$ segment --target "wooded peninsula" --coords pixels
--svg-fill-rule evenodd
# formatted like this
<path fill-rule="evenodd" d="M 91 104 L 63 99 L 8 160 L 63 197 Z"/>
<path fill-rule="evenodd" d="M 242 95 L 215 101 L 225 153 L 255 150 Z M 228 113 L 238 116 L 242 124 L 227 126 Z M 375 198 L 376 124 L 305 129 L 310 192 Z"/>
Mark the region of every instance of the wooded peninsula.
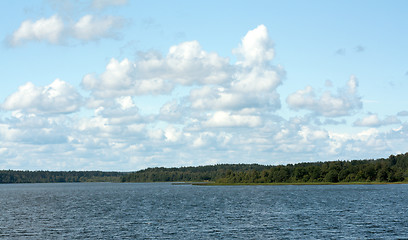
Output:
<path fill-rule="evenodd" d="M 383 183 L 408 182 L 408 153 L 403 154 L 392 155 L 387 158 L 364 160 L 340 161 L 315 162 L 281 165 L 276 166 L 253 164 L 222 164 L 193 167 L 167 168 L 160 167 L 154 168 L 149 168 L 131 173 L 117 172 L 87 171 L 24 171 L 4 170 L 0 171 L 0 183 L 41 183 L 64 182 L 183 182 L 210 182 L 216 184 L 313 184 L 336 183 Z"/>

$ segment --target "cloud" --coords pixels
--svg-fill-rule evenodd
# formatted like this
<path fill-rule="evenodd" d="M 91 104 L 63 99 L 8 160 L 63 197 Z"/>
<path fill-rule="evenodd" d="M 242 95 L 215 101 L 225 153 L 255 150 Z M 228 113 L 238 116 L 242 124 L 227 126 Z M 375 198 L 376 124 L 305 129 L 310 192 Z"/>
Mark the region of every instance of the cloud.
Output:
<path fill-rule="evenodd" d="M 380 120 L 377 114 L 371 114 L 366 117 L 362 119 L 357 119 L 353 124 L 354 126 L 369 127 L 377 127 L 386 125 L 399 124 L 402 122 L 396 117 L 394 116 L 389 116 L 382 120 Z"/>
<path fill-rule="evenodd" d="M 8 39 L 10 46 L 16 47 L 30 41 L 36 41 L 45 42 L 51 44 L 62 44 L 66 42 L 70 39 L 76 39 L 84 42 L 89 41 L 95 41 L 104 38 L 117 38 L 119 35 L 118 31 L 123 27 L 123 19 L 118 17 L 108 16 L 102 17 L 98 17 L 91 15 L 86 15 L 80 18 L 77 22 L 71 23 L 65 23 L 61 17 L 57 15 L 54 15 L 48 18 L 42 18 L 36 21 L 28 20 L 24 21 L 20 26 Z"/>
<path fill-rule="evenodd" d="M 232 114 L 228 112 L 220 111 L 216 111 L 204 124 L 205 126 L 210 127 L 256 127 L 260 125 L 261 123 L 261 119 L 259 116 L 245 115 Z"/>
<path fill-rule="evenodd" d="M 106 67 L 106 71 L 99 76 L 95 76 L 91 74 L 87 74 L 82 81 L 82 86 L 87 90 L 91 90 L 94 96 L 101 98 L 105 98 L 125 96 L 143 95 L 150 94 L 168 94 L 173 88 L 173 84 L 166 80 L 159 78 L 155 78 L 155 77 L 143 79 L 139 78 L 137 73 L 135 64 L 126 59 L 125 59 L 120 62 L 112 58 Z"/>
<path fill-rule="evenodd" d="M 164 121 L 171 122 L 180 122 L 183 117 L 183 109 L 180 105 L 177 100 L 173 100 L 166 103 L 160 108 L 159 119 Z"/>
<path fill-rule="evenodd" d="M 40 115 L 29 113 L 13 112 L 10 117 L 5 120 L 2 120 L 0 124 L 0 138 L 5 142 L 12 143 L 40 145 L 45 144 L 63 144 L 67 143 L 67 135 L 70 134 L 69 123 L 69 117 L 66 115 Z M 2 143 L 3 146 L 8 144 Z"/>
<path fill-rule="evenodd" d="M 234 54 L 236 54 L 239 58 L 238 64 L 245 66 L 243 67 L 262 65 L 270 61 L 274 58 L 274 52 L 273 43 L 268 34 L 267 28 L 263 25 L 259 25 L 258 27 L 248 32 L 243 38 L 239 47 L 233 50 Z"/>
<path fill-rule="evenodd" d="M 230 79 L 231 71 L 229 64 L 229 59 L 220 57 L 218 54 L 204 51 L 197 41 L 189 41 L 170 47 L 166 57 L 164 58 L 159 54 L 152 52 L 139 54 L 140 58 L 135 64 L 138 73 L 142 76 L 150 78 L 154 77 L 170 79 L 175 82 L 183 85 L 202 84 L 221 84 Z"/>
<path fill-rule="evenodd" d="M 133 62 L 127 59 L 120 61 L 112 59 L 106 67 L 106 71 L 98 76 L 87 74 L 82 81 L 82 85 L 86 90 L 90 90 L 94 96 L 99 98 L 114 97 L 129 95 L 162 94 L 169 94 L 175 85 L 181 84 L 186 86 L 195 85 L 203 85 L 203 87 L 191 91 L 190 99 L 192 107 L 198 109 L 211 109 L 215 110 L 226 109 L 241 109 L 245 107 L 264 107 L 275 109 L 280 107 L 279 96 L 275 90 L 281 83 L 284 73 L 283 69 L 271 65 L 270 61 L 273 57 L 273 45 L 269 37 L 265 26 L 261 25 L 247 33 L 238 48 L 233 51 L 243 60 L 231 65 L 228 58 L 221 58 L 218 54 L 204 51 L 197 41 L 184 42 L 171 47 L 165 57 L 155 52 L 139 53 L 139 59 Z"/>
<path fill-rule="evenodd" d="M 33 40 L 38 41 L 45 41 L 50 43 L 55 44 L 59 43 L 63 33 L 65 27 L 63 21 L 58 15 L 54 15 L 49 18 L 42 18 L 36 21 L 27 20 L 23 22 L 20 26 L 12 35 L 9 40 L 10 46 L 16 46 L 20 45 L 25 42 Z"/>
<path fill-rule="evenodd" d="M 111 6 L 118 6 L 127 4 L 128 0 L 93 0 L 92 3 L 92 7 L 98 9 L 102 9 Z"/>
<path fill-rule="evenodd" d="M 362 45 L 358 45 L 352 49 L 355 53 L 361 53 L 365 51 L 365 47 L 362 46 Z M 340 48 L 334 52 L 336 53 L 334 54 L 341 55 L 346 55 L 347 50 L 345 49 L 347 48 Z"/>
<path fill-rule="evenodd" d="M 18 91 L 7 97 L 3 104 L 1 106 L 3 110 L 18 111 L 40 114 L 65 114 L 74 112 L 80 109 L 82 102 L 82 96 L 69 84 L 57 78 L 54 82 L 49 85 L 41 87 L 36 87 L 33 83 L 29 82 L 24 85 L 19 87 Z"/>
<path fill-rule="evenodd" d="M 223 87 L 214 87 L 204 86 L 200 88 L 191 90 L 189 98 L 192 108 L 204 110 L 241 110 L 247 108 L 257 108 L 272 111 L 278 109 L 280 105 L 279 95 L 276 90 L 281 83 L 285 75 L 284 70 L 280 67 L 273 66 L 270 61 L 272 60 L 274 51 L 272 42 L 269 38 L 267 30 L 264 25 L 260 25 L 255 29 L 248 32 L 244 37 L 239 47 L 233 51 L 241 60 L 230 66 L 234 74 L 229 77 L 230 81 L 229 84 L 223 84 Z"/>
<path fill-rule="evenodd" d="M 111 16 L 107 16 L 102 18 L 97 18 L 91 15 L 86 15 L 81 18 L 74 24 L 72 28 L 73 32 L 73 36 L 78 39 L 85 41 L 96 40 L 103 38 L 113 38 L 117 37 L 117 29 L 122 28 L 123 22 L 121 18 Z"/>
<path fill-rule="evenodd" d="M 248 101 L 248 97 L 241 93 L 237 93 L 229 91 L 227 91 L 223 88 L 212 88 L 208 86 L 201 87 L 203 88 L 193 89 L 190 93 L 189 99 L 191 102 L 191 107 L 195 109 L 202 110 L 225 110 L 229 109 L 232 110 L 236 110 L 247 107 L 251 107 L 260 103 L 256 99 L 252 99 L 252 101 Z"/>
<path fill-rule="evenodd" d="M 320 97 L 317 97 L 314 89 L 310 86 L 309 86 L 302 90 L 299 90 L 292 94 L 287 97 L 286 101 L 290 108 L 296 110 L 308 110 L 319 116 L 331 117 L 335 117 L 348 116 L 353 114 L 357 110 L 362 109 L 362 105 L 361 98 L 357 94 L 358 81 L 353 75 L 348 82 L 346 87 L 342 89 L 338 89 L 337 95 L 328 91 L 324 92 Z"/>
<path fill-rule="evenodd" d="M 317 117 L 314 122 L 317 125 L 343 125 L 347 123 L 345 119 L 337 120 L 330 118 L 326 118 L 322 123 Z"/>
<path fill-rule="evenodd" d="M 82 97 L 70 84 L 58 79 L 46 87 L 27 82 L 1 104 L 2 110 L 8 111 L 0 121 L 0 158 L 8 160 L 0 163 L 1 168 L 76 170 L 137 170 L 144 167 L 194 165 L 225 163 L 248 163 L 283 164 L 318 160 L 353 159 L 382 156 L 396 150 L 406 149 L 407 129 L 406 123 L 399 123 L 398 127 L 390 125 L 399 122 L 394 116 L 382 118 L 370 113 L 361 119 L 350 117 L 363 107 L 358 91 L 358 82 L 353 75 L 342 88 L 334 88 L 332 81 L 325 81 L 326 92 L 319 92 L 317 87 L 308 86 L 285 97 L 289 108 L 284 113 L 302 115 L 292 111 L 305 110 L 305 115 L 289 118 L 279 116 L 280 101 L 279 86 L 284 84 L 285 69 L 272 63 L 275 50 L 266 27 L 261 25 L 243 35 L 239 45 L 233 51 L 235 62 L 214 52 L 204 50 L 198 41 L 188 41 L 172 46 L 163 54 L 152 51 L 139 53 L 135 60 L 113 58 L 107 61 L 106 69 L 98 73 L 84 75 L 81 85 L 90 98 Z M 95 41 L 100 38 L 115 37 L 107 20 L 108 29 L 97 30 L 97 26 L 109 18 L 88 15 L 70 24 L 65 23 L 57 43 L 70 38 L 80 41 Z M 154 108 L 158 102 L 148 102 L 156 96 L 163 105 L 147 115 L 143 114 L 145 105 Z M 365 126 L 369 129 L 354 128 L 352 133 L 344 133 L 344 125 L 354 121 L 354 126 Z M 404 110 L 396 115 L 400 117 L 408 115 Z M 44 38 L 36 41 L 50 42 Z M 155 95 L 152 97 L 139 97 L 143 95 Z"/>
<path fill-rule="evenodd" d="M 181 131 L 173 126 L 169 126 L 165 129 L 164 134 L 166 143 L 167 142 L 177 142 L 181 139 L 183 135 Z"/>
<path fill-rule="evenodd" d="M 134 103 L 132 97 L 128 96 L 124 96 L 126 97 L 121 97 L 117 98 L 110 104 L 106 106 L 99 106 L 95 111 L 95 116 L 100 117 L 106 119 L 106 124 L 113 125 L 123 125 L 137 123 L 143 123 L 144 119 L 140 116 L 138 107 Z"/>
<path fill-rule="evenodd" d="M 230 78 L 228 59 L 219 57 L 216 53 L 208 53 L 202 50 L 197 40 L 190 42 L 185 42 L 170 48 L 166 57 L 164 58 L 153 52 L 141 54 L 139 60 L 132 62 L 128 59 L 124 59 L 120 62 L 112 58 L 106 67 L 106 71 L 100 75 L 96 76 L 89 74 L 83 78 L 82 83 L 85 89 L 92 91 L 95 96 L 102 97 L 114 97 L 128 95 L 167 94 L 171 92 L 175 84 L 187 85 L 198 84 L 221 84 Z"/>
<path fill-rule="evenodd" d="M 379 129 L 371 128 L 360 132 L 356 134 L 351 134 L 337 133 L 331 132 L 330 137 L 332 140 L 332 153 L 341 153 L 345 155 L 353 155 L 353 151 L 357 155 L 363 157 L 368 158 L 367 157 L 375 152 L 378 154 L 384 151 L 389 151 L 390 148 L 385 139 L 383 134 L 380 134 Z M 371 153 L 367 153 L 366 149 L 370 149 Z"/>

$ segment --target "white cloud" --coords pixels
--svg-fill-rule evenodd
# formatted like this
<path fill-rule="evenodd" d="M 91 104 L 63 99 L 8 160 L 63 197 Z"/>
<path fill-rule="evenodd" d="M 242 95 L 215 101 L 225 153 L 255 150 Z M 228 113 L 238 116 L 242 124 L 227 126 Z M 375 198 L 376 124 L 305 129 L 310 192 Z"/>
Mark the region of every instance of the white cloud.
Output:
<path fill-rule="evenodd" d="M 0 138 L 6 142 L 16 144 L 30 144 L 34 145 L 49 144 L 63 144 L 67 143 L 67 136 L 70 132 L 69 123 L 70 118 L 65 115 L 46 115 L 26 114 L 15 112 L 7 119 L 0 124 Z"/>
<path fill-rule="evenodd" d="M 76 22 L 66 22 L 58 15 L 54 15 L 48 18 L 42 18 L 36 21 L 28 20 L 24 21 L 20 26 L 8 39 L 9 44 L 14 47 L 18 46 L 29 41 L 44 41 L 51 44 L 59 44 L 67 42 L 70 39 L 74 39 L 84 41 L 93 41 L 105 38 L 116 38 L 119 36 L 118 31 L 123 28 L 124 22 L 122 18 L 110 16 L 98 17 L 91 15 L 86 15 L 82 17 Z"/>
<path fill-rule="evenodd" d="M 173 126 L 169 126 L 165 129 L 164 134 L 165 137 L 167 142 L 178 142 L 182 137 L 182 132 L 178 129 Z"/>
<path fill-rule="evenodd" d="M 36 87 L 33 83 L 29 82 L 24 85 L 19 87 L 18 91 L 7 97 L 3 104 L 1 106 L 4 110 L 21 111 L 31 113 L 47 114 L 70 113 L 78 111 L 82 103 L 82 97 L 71 85 L 57 78 L 54 82 L 49 85 L 41 87 Z"/>
<path fill-rule="evenodd" d="M 176 109 L 176 105 L 167 105 L 162 107 L 160 119 L 165 120 L 180 118 L 182 112 L 192 112 L 181 108 L 191 107 L 196 110 L 204 110 L 209 112 L 222 110 L 227 111 L 236 111 L 233 115 L 238 115 L 238 111 L 248 108 L 264 109 L 268 112 L 280 108 L 280 100 L 276 88 L 281 84 L 284 73 L 283 69 L 271 65 L 270 61 L 273 57 L 273 45 L 268 35 L 266 27 L 262 25 L 250 32 L 244 37 L 240 46 L 235 52 L 245 59 L 249 59 L 250 64 L 239 62 L 230 65 L 229 59 L 220 57 L 215 53 L 209 53 L 203 50 L 197 41 L 186 42 L 170 47 L 167 56 L 163 58 L 160 54 L 153 52 L 139 54 L 140 58 L 134 62 L 127 59 L 120 61 L 112 59 L 106 67 L 106 71 L 98 76 L 88 74 L 83 78 L 82 85 L 86 90 L 90 90 L 96 98 L 109 98 L 123 96 L 154 94 L 169 94 L 175 85 L 197 85 L 202 86 L 191 91 L 188 99 L 190 104 L 184 104 Z M 257 54 L 262 61 L 257 61 Z M 258 43 L 260 50 L 256 50 Z"/>
<path fill-rule="evenodd" d="M 240 46 L 233 52 L 241 58 L 238 64 L 241 65 L 241 64 L 245 67 L 257 66 L 262 65 L 272 60 L 274 56 L 274 52 L 273 43 L 271 39 L 269 38 L 267 28 L 263 25 L 259 25 L 258 27 L 248 32 L 242 40 Z"/>
<path fill-rule="evenodd" d="M 326 131 L 322 130 L 314 130 L 309 127 L 303 126 L 299 132 L 298 133 L 299 135 L 303 137 L 303 139 L 307 142 L 315 140 L 327 139 L 328 138 L 328 134 Z"/>
<path fill-rule="evenodd" d="M 354 126 L 371 127 L 377 127 L 386 125 L 397 124 L 401 123 L 401 122 L 397 117 L 393 116 L 389 116 L 382 120 L 380 120 L 377 114 L 371 114 L 366 117 L 362 119 L 358 119 L 354 122 Z"/>
<path fill-rule="evenodd" d="M 299 110 L 303 109 L 311 111 L 316 114 L 327 117 L 335 117 L 348 116 L 353 114 L 357 110 L 361 109 L 362 105 L 361 98 L 358 96 L 357 91 L 358 82 L 353 75 L 347 83 L 347 87 L 343 89 L 339 89 L 337 94 L 333 94 L 328 91 L 324 92 L 320 97 L 321 98 L 316 97 L 315 90 L 310 86 L 309 86 L 302 90 L 299 90 L 292 94 L 287 97 L 286 102 L 288 103 L 289 107 L 295 110 Z"/>
<path fill-rule="evenodd" d="M 141 59 L 138 60 L 135 64 L 138 72 L 142 77 L 149 78 L 157 78 L 170 79 L 175 82 L 183 85 L 202 84 L 220 84 L 230 79 L 231 71 L 229 64 L 229 59 L 220 57 L 215 53 L 209 53 L 203 50 L 197 41 L 182 42 L 181 44 L 170 47 L 166 57 L 164 58 L 159 54 L 153 52 L 140 54 Z"/>
<path fill-rule="evenodd" d="M 216 53 L 204 51 L 196 40 L 172 46 L 164 56 L 153 51 L 141 54 L 134 62 L 126 58 L 119 60 L 112 57 L 101 74 L 86 74 L 82 80 L 82 87 L 92 95 L 85 101 L 74 88 L 65 82 L 58 80 L 47 86 L 36 86 L 32 83 L 25 84 L 7 98 L 1 106 L 3 110 L 9 111 L 4 119 L 0 119 L 0 158 L 8 159 L 9 163 L 0 162 L 0 167 L 58 169 L 136 170 L 143 167 L 162 166 L 199 165 L 206 163 L 251 163 L 282 164 L 309 161 L 382 156 L 396 149 L 406 149 L 407 129 L 406 123 L 381 132 L 377 127 L 397 122 L 395 117 L 379 118 L 375 113 L 354 122 L 355 125 L 372 127 L 363 131 L 353 128 L 350 133 L 343 132 L 345 126 L 325 126 L 329 124 L 344 125 L 354 120 L 351 116 L 362 107 L 358 91 L 358 81 L 352 76 L 344 87 L 320 93 L 310 86 L 291 94 L 287 99 L 288 106 L 296 110 L 306 110 L 313 113 L 286 119 L 274 111 L 280 107 L 278 88 L 283 82 L 286 73 L 281 67 L 272 65 L 274 49 L 265 26 L 261 25 L 244 36 L 240 45 L 233 52 L 239 61 L 233 63 Z M 65 26 L 56 43 L 60 43 L 69 33 L 71 38 L 83 41 L 89 41 L 104 37 L 111 37 L 110 27 L 98 31 L 97 26 L 104 18 L 86 16 L 77 22 Z M 156 112 L 143 115 L 145 107 L 158 107 Z M 77 114 L 68 114 L 79 110 L 83 104 L 88 108 Z M 332 87 L 332 83 L 326 80 L 326 87 Z M 398 116 L 408 115 L 402 111 Z M 76 33 L 73 27 L 77 24 Z M 44 38 L 38 41 L 49 41 Z M 140 95 L 156 95 L 146 97 Z"/>
<path fill-rule="evenodd" d="M 197 89 L 193 89 L 190 93 L 189 100 L 190 98 L 192 108 L 204 110 L 208 110 L 237 109 L 246 107 L 250 107 L 254 101 L 246 101 L 248 100 L 246 95 L 239 93 L 230 92 L 226 92 L 224 88 L 212 88 L 208 86 L 206 86 Z"/>
<path fill-rule="evenodd" d="M 232 114 L 228 112 L 221 111 L 217 111 L 205 122 L 205 126 L 212 127 L 255 127 L 259 126 L 262 122 L 260 116 L 246 115 Z"/>
<path fill-rule="evenodd" d="M 152 53 L 141 54 L 141 59 L 134 62 L 124 58 L 121 62 L 112 58 L 106 67 L 106 71 L 97 77 L 89 74 L 84 77 L 82 83 L 85 89 L 93 91 L 93 94 L 98 97 L 114 97 L 128 95 L 169 94 L 175 84 L 189 85 L 196 84 L 220 84 L 226 81 L 230 76 L 228 73 L 230 67 L 228 63 L 228 59 L 221 58 L 215 53 L 208 53 L 202 50 L 198 42 L 193 41 L 182 43 L 176 46 L 171 47 L 167 56 L 163 58 L 157 54 Z"/>
<path fill-rule="evenodd" d="M 17 46 L 27 41 L 33 40 L 40 41 L 46 41 L 50 43 L 55 44 L 59 42 L 64 30 L 64 24 L 62 20 L 59 16 L 55 15 L 48 18 L 42 18 L 36 21 L 27 20 L 23 22 L 20 26 L 12 35 L 10 39 L 10 44 L 13 46 Z"/>
<path fill-rule="evenodd" d="M 72 28 L 75 38 L 86 41 L 95 40 L 102 38 L 114 38 L 118 35 L 116 31 L 122 27 L 123 23 L 122 19 L 115 17 L 111 16 L 107 16 L 102 18 L 98 18 L 92 15 L 86 15 L 81 18 L 74 24 Z"/>
<path fill-rule="evenodd" d="M 274 69 L 267 68 L 263 67 L 254 67 L 249 70 L 243 70 L 237 74 L 236 78 L 234 82 L 232 82 L 232 88 L 237 91 L 242 92 L 250 92 L 248 93 L 257 92 L 263 92 L 272 91 L 281 84 L 281 77 L 278 72 Z"/>
<path fill-rule="evenodd" d="M 120 62 L 112 58 L 106 67 L 106 71 L 100 75 L 96 77 L 94 75 L 88 74 L 82 79 L 82 86 L 87 90 L 91 90 L 96 97 L 105 98 L 151 94 L 167 94 L 172 90 L 173 86 L 166 80 L 157 78 L 145 79 L 139 79 L 135 68 L 135 64 L 131 63 L 128 59 L 125 59 Z"/>
<path fill-rule="evenodd" d="M 191 108 L 212 111 L 225 110 L 232 110 L 237 111 L 248 108 L 252 108 L 261 109 L 266 112 L 269 112 L 280 108 L 280 99 L 276 89 L 280 85 L 285 74 L 284 70 L 280 67 L 272 66 L 270 62 L 273 58 L 274 51 L 272 42 L 269 38 L 267 30 L 265 26 L 261 25 L 255 29 L 247 33 L 243 39 L 239 47 L 233 51 L 241 60 L 234 65 L 231 65 L 234 74 L 230 76 L 230 82 L 221 86 L 216 87 L 204 86 L 197 89 L 193 89 L 190 93 L 189 99 L 191 102 Z"/>
<path fill-rule="evenodd" d="M 216 135 L 214 133 L 210 132 L 201 132 L 195 139 L 192 144 L 193 147 L 197 148 L 210 147 L 208 146 L 213 147 L 216 139 L 215 140 Z"/>
<path fill-rule="evenodd" d="M 127 96 L 128 97 L 121 97 L 117 98 L 114 102 L 106 106 L 99 106 L 95 111 L 95 117 L 101 117 L 107 121 L 103 124 L 114 125 L 118 125 L 125 126 L 128 124 L 140 123 L 144 122 L 144 117 L 140 116 L 138 107 L 134 103 L 131 97 Z"/>
<path fill-rule="evenodd" d="M 159 119 L 162 120 L 170 122 L 175 122 L 180 121 L 183 116 L 183 110 L 176 100 L 174 100 L 164 104 L 160 109 Z"/>

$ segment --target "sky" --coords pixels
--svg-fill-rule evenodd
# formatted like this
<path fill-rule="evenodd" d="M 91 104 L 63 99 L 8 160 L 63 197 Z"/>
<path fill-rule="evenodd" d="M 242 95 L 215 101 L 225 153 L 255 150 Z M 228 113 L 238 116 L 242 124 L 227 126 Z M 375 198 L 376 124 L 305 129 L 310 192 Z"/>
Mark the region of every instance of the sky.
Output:
<path fill-rule="evenodd" d="M 408 151 L 408 32 L 407 1 L 295 0 L 212 1 L 162 0 L 143 1 L 121 0 L 7 0 L 0 2 L 0 169 L 29 170 L 79 170 L 134 171 L 150 167 L 173 167 L 231 163 L 254 163 L 270 165 L 291 164 L 303 162 L 383 158 Z"/>

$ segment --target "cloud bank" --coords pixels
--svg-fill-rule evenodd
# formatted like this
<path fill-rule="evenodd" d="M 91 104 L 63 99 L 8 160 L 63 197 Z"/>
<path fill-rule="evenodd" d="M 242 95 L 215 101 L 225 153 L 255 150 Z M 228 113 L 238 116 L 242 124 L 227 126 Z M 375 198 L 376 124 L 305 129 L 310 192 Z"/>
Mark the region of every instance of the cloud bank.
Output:
<path fill-rule="evenodd" d="M 8 160 L 0 163 L 0 168 L 68 170 L 94 169 L 105 170 L 135 170 L 147 167 L 199 165 L 221 163 L 248 163 L 283 164 L 303 161 L 334 160 L 342 156 L 365 157 L 403 149 L 404 144 L 402 140 L 408 137 L 408 124 L 398 119 L 408 115 L 402 110 L 398 115 L 384 117 L 372 114 L 362 118 L 356 118 L 363 109 L 362 98 L 358 92 L 358 79 L 354 76 L 344 80 L 346 84 L 334 91 L 319 91 L 319 86 L 308 86 L 296 89 L 292 94 L 282 96 L 278 88 L 286 82 L 286 70 L 273 63 L 275 52 L 274 45 L 265 26 L 260 25 L 245 34 L 232 52 L 237 61 L 233 62 L 228 58 L 202 48 L 198 41 L 186 41 L 170 47 L 165 55 L 152 51 L 140 53 L 137 58 L 110 59 L 103 72 L 85 74 L 81 81 L 79 89 L 58 78 L 47 86 L 38 86 L 29 82 L 21 86 L 4 100 L 0 107 L 8 116 L 0 120 L 0 157 Z M 80 41 L 91 41 L 112 36 L 117 20 L 109 17 L 97 18 L 91 15 L 84 16 L 72 25 L 68 25 L 56 15 L 46 19 L 24 22 L 11 38 L 13 46 L 35 40 L 57 44 L 62 42 L 66 34 Z M 355 133 L 342 132 L 341 127 L 347 124 L 350 119 L 354 119 L 354 127 L 366 127 L 362 130 L 357 128 Z M 143 113 L 143 107 L 156 104 L 156 100 L 164 102 L 151 113 Z M 101 8 L 107 4 L 121 4 L 123 1 L 93 1 Z M 390 130 L 378 131 L 378 126 L 391 126 Z M 288 116 L 281 115 L 281 110 L 289 112 Z M 335 84 L 326 81 L 326 88 Z"/>

